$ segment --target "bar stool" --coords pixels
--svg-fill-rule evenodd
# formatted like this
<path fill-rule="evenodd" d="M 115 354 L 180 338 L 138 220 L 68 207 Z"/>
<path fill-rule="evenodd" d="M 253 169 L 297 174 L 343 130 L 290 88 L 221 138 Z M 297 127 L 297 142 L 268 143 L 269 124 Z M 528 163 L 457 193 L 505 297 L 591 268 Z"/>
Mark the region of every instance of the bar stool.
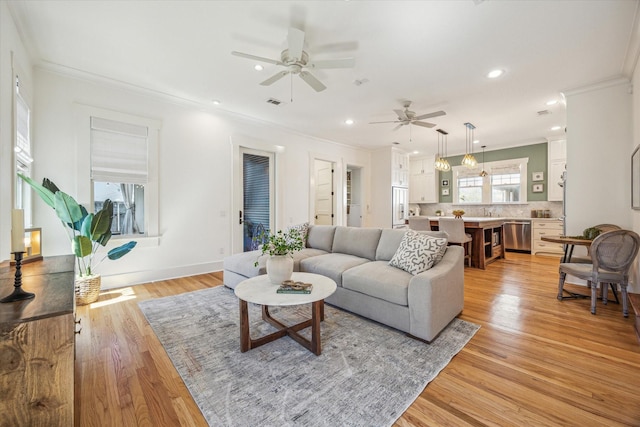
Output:
<path fill-rule="evenodd" d="M 439 218 L 438 221 L 440 231 L 445 231 L 448 235 L 448 244 L 454 244 L 463 246 L 465 250 L 465 260 L 468 260 L 469 267 L 471 267 L 472 245 L 472 236 L 465 232 L 464 223 L 463 219 L 451 218 Z"/>

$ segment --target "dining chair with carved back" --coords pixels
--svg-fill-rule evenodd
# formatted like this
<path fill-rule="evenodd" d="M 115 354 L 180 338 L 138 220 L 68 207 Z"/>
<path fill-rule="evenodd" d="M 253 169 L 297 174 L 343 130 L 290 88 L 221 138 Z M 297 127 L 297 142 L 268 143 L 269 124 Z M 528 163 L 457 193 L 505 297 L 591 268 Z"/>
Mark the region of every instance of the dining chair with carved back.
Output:
<path fill-rule="evenodd" d="M 600 283 L 601 288 L 606 287 L 610 284 L 619 284 L 622 293 L 623 313 L 624 317 L 628 317 L 628 300 L 627 289 L 630 269 L 638 253 L 640 246 L 640 236 L 633 231 L 620 229 L 602 233 L 595 238 L 591 245 L 591 263 L 561 263 L 559 267 L 560 275 L 558 289 L 558 299 L 562 301 L 564 284 L 567 274 L 586 281 L 591 290 L 591 313 L 596 315 L 597 288 Z M 603 292 L 603 303 L 606 304 L 607 292 Z"/>

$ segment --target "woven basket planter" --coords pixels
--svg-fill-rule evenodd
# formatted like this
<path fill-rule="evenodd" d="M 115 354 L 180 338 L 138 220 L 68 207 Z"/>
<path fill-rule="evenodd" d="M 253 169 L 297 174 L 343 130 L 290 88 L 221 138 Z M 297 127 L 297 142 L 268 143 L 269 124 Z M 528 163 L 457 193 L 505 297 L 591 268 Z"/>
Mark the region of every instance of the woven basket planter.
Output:
<path fill-rule="evenodd" d="M 76 303 L 79 305 L 85 305 L 96 301 L 99 295 L 101 286 L 101 275 L 92 275 L 90 276 L 76 277 L 75 284 Z"/>

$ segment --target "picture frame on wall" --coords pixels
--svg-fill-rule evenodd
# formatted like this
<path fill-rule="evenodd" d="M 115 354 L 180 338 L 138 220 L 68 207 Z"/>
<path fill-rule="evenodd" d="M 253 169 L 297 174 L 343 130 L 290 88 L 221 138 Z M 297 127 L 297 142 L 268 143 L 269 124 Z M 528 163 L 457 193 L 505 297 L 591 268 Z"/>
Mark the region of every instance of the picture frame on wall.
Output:
<path fill-rule="evenodd" d="M 444 196 L 448 196 L 449 194 L 449 189 L 447 188 L 443 189 L 442 190 L 442 195 Z"/>
<path fill-rule="evenodd" d="M 532 181 L 536 182 L 537 181 L 543 181 L 544 179 L 544 172 L 533 172 L 532 175 Z"/>
<path fill-rule="evenodd" d="M 532 188 L 532 192 L 536 193 L 540 193 L 544 191 L 544 185 L 542 184 L 533 184 Z"/>
<path fill-rule="evenodd" d="M 640 145 L 638 145 L 633 152 L 631 158 L 631 202 L 632 208 L 636 210 L 640 210 Z"/>
<path fill-rule="evenodd" d="M 442 179 L 442 186 L 445 187 L 449 186 L 449 181 L 448 179 L 444 179 L 443 181 Z"/>

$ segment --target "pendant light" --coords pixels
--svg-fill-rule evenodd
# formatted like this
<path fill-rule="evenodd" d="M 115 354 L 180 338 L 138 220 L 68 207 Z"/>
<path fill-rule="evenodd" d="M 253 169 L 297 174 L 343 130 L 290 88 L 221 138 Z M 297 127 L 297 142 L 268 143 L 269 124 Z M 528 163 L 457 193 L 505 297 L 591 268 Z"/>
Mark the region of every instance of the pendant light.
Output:
<path fill-rule="evenodd" d="M 473 168 L 477 165 L 477 161 L 473 155 L 473 151 L 472 146 L 473 146 L 474 134 L 475 126 L 468 122 L 464 124 L 466 128 L 465 154 L 462 160 L 461 164 L 469 168 Z"/>
<path fill-rule="evenodd" d="M 438 135 L 438 151 L 437 158 L 435 164 L 435 170 L 446 172 L 452 168 L 446 158 L 447 154 L 447 139 L 448 132 L 441 129 L 437 129 Z M 440 143 L 442 139 L 442 144 Z M 444 157 L 442 156 L 444 152 Z"/>
<path fill-rule="evenodd" d="M 484 153 L 486 146 L 487 145 L 482 145 L 482 170 L 479 175 L 481 177 L 485 177 L 489 174 L 485 171 L 485 164 Z"/>

